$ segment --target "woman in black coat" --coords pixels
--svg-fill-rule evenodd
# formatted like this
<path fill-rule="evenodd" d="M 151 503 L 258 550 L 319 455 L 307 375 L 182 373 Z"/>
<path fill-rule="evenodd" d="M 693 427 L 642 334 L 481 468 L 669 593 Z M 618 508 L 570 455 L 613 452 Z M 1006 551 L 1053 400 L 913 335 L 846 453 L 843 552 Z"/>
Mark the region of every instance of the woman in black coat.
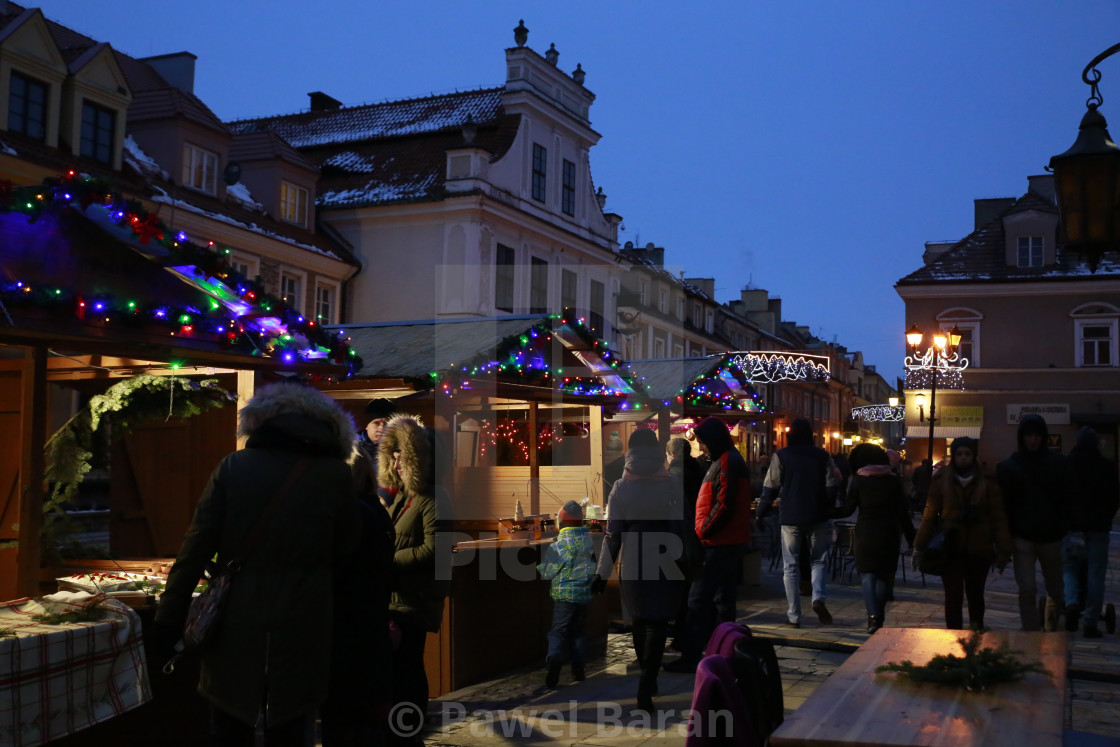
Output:
<path fill-rule="evenodd" d="M 884 624 L 885 605 L 890 583 L 897 569 L 901 536 L 905 536 L 909 544 L 913 545 L 915 533 L 901 479 L 891 469 L 887 452 L 874 444 L 861 444 L 851 451 L 849 459 L 853 474 L 851 485 L 841 508 L 837 509 L 834 519 L 850 516 L 858 507 L 859 513 L 855 527 L 854 548 L 856 567 L 861 576 L 863 595 L 868 616 L 868 632 L 872 633 Z"/>

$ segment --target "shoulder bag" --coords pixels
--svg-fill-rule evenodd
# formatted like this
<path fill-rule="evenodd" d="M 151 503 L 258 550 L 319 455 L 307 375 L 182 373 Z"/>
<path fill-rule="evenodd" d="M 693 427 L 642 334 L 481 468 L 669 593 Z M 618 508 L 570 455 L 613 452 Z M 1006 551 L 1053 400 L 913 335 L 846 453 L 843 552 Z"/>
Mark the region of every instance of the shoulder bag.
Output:
<path fill-rule="evenodd" d="M 193 599 L 189 608 L 183 634 L 183 644 L 187 650 L 202 651 L 212 643 L 216 635 L 225 605 L 232 587 L 232 583 L 245 557 L 260 538 L 270 518 L 309 464 L 309 458 L 303 457 L 298 461 L 258 520 L 236 556 L 228 562 L 224 570 L 212 575 L 206 589 Z"/>
<path fill-rule="evenodd" d="M 942 525 L 942 520 L 939 514 L 937 530 L 920 557 L 918 570 L 925 575 L 941 576 L 944 572 L 951 551 L 949 534 Z"/>

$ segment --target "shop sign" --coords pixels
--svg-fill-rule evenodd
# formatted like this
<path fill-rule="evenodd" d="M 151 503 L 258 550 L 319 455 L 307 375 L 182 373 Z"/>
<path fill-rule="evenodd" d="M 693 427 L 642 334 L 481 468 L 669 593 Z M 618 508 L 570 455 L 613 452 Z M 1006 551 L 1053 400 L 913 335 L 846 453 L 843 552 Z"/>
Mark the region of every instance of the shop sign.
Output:
<path fill-rule="evenodd" d="M 1007 424 L 1017 425 L 1024 416 L 1030 414 L 1040 414 L 1048 425 L 1070 425 L 1070 408 L 1068 403 L 1064 404 L 1007 404 Z"/>
<path fill-rule="evenodd" d="M 936 412 L 937 424 L 941 426 L 956 427 L 983 427 L 983 406 L 938 406 Z"/>

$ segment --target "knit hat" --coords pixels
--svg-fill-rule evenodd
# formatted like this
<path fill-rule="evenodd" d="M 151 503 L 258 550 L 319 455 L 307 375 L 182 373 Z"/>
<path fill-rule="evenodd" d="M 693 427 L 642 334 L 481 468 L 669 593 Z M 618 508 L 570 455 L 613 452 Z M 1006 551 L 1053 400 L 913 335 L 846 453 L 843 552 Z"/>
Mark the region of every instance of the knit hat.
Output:
<path fill-rule="evenodd" d="M 399 411 L 395 404 L 390 400 L 385 398 L 376 398 L 367 403 L 364 409 L 365 422 L 367 423 L 373 420 L 383 418 L 387 419 L 398 413 Z"/>
<path fill-rule="evenodd" d="M 971 450 L 974 457 L 978 457 L 978 440 L 965 436 L 960 436 L 962 437 L 955 438 L 950 445 L 950 454 L 954 456 L 959 448 L 967 448 Z"/>
<path fill-rule="evenodd" d="M 1084 426 L 1077 431 L 1075 442 L 1077 446 L 1085 448 L 1098 448 L 1100 439 L 1096 430 L 1089 426 Z"/>
<path fill-rule="evenodd" d="M 709 452 L 713 458 L 718 458 L 733 447 L 730 431 L 724 423 L 715 417 L 707 417 L 693 429 L 695 437 L 708 448 Z"/>
<path fill-rule="evenodd" d="M 583 520 L 583 510 L 581 505 L 575 500 L 569 500 L 563 506 L 558 513 L 557 518 L 559 522 L 567 524 L 580 524 Z"/>
<path fill-rule="evenodd" d="M 628 444 L 628 448 L 633 448 L 639 446 L 658 446 L 658 438 L 656 432 L 650 429 L 642 428 L 634 431 L 630 438 Z"/>

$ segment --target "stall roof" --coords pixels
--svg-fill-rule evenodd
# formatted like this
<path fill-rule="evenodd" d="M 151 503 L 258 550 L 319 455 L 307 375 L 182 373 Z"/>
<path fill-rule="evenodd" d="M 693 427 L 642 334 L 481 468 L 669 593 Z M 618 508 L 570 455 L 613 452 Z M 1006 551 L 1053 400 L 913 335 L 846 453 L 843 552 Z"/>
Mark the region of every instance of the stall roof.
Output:
<path fill-rule="evenodd" d="M 403 321 L 330 327 L 343 330 L 345 338 L 364 362 L 354 379 L 405 380 L 417 389 L 478 390 L 483 380 L 492 380 L 526 395 L 531 390 L 569 395 L 625 399 L 633 395 L 645 400 L 645 389 L 634 382 L 628 366 L 570 312 L 562 314 L 540 314 L 494 317 Z M 559 340 L 560 346 L 545 343 Z"/>
<path fill-rule="evenodd" d="M 708 356 L 673 359 L 651 359 L 630 361 L 631 369 L 647 390 L 651 398 L 670 405 L 676 399 L 687 410 L 722 411 L 750 409 L 751 413 L 762 413 L 765 409 L 745 372 L 727 353 Z"/>
<path fill-rule="evenodd" d="M 172 234 L 164 225 L 86 179 L 57 179 L 36 188 L 15 188 L 11 202 L 0 207 L 0 343 L 25 346 L 46 345 L 66 353 L 110 355 L 130 359 L 130 369 L 142 362 L 244 369 L 274 369 L 293 372 L 344 376 L 353 357 L 348 346 L 296 315 L 292 310 L 231 270 L 221 257 Z"/>

